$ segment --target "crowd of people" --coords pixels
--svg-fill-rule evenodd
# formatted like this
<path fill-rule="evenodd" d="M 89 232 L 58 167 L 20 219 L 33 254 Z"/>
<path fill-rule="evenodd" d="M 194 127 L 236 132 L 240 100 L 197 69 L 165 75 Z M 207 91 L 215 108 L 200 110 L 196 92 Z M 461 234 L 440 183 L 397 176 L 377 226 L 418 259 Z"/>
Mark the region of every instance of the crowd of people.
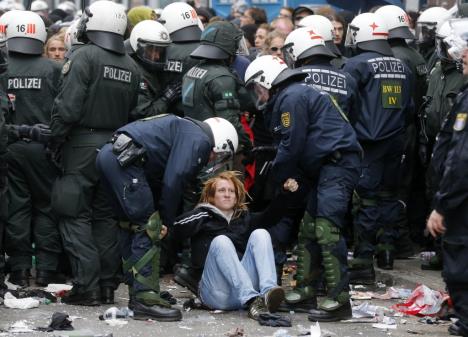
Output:
<path fill-rule="evenodd" d="M 114 292 L 122 281 L 128 285 L 129 305 L 136 319 L 181 320 L 173 295 L 160 289 L 159 275 L 173 273 L 175 281 L 191 290 L 207 308 L 226 310 L 248 309 L 248 316 L 258 321 L 263 313 L 282 311 L 306 312 L 311 321 L 336 321 L 352 317 L 349 283 L 374 284 L 374 264 L 383 269 L 393 269 L 394 259 L 410 257 L 424 249 L 436 252 L 420 268 L 441 270 L 459 320 L 448 329 L 454 334 L 468 337 L 468 268 L 464 258 L 468 250 L 468 177 L 465 170 L 468 153 L 464 140 L 467 117 L 465 83 L 468 72 L 468 8 L 460 2 L 457 12 L 434 6 L 419 13 L 407 13 L 398 6 L 384 6 L 356 15 L 331 8 L 284 7 L 270 23 L 264 10 L 235 2 L 228 18 L 217 16 L 213 9 L 177 1 L 157 10 L 142 6 L 127 9 L 113 1 L 98 0 L 82 11 L 67 1 L 51 12 L 46 2 L 35 0 L 29 10 L 9 6 L 0 17 L 0 197 L 0 296 L 8 290 L 3 280 L 22 287 L 39 286 L 71 280 L 73 289 L 61 299 L 65 304 L 91 306 L 114 303 Z M 290 250 L 297 256 L 294 288 L 287 292 L 280 286 L 283 268 Z"/>

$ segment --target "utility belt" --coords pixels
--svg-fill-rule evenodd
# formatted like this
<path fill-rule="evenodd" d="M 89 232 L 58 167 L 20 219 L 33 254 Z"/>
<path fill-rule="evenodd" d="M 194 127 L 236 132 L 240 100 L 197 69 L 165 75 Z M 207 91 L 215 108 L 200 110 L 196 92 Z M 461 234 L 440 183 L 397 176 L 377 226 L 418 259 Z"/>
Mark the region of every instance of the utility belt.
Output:
<path fill-rule="evenodd" d="M 134 142 L 133 139 L 124 133 L 115 133 L 111 140 L 113 153 L 117 156 L 117 159 L 121 167 L 125 168 L 131 165 L 133 165 L 141 167 L 145 165 L 146 161 L 146 150 L 140 145 Z"/>

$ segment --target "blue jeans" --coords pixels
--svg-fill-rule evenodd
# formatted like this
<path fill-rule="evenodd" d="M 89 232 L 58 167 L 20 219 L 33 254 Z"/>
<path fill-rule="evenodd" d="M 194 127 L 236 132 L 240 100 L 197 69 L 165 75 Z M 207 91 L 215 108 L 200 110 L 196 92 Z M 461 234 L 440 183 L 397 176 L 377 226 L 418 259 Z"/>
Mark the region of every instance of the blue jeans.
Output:
<path fill-rule="evenodd" d="M 206 260 L 200 283 L 199 292 L 201 300 L 203 303 L 212 309 L 229 310 L 235 310 L 243 308 L 248 301 L 255 297 L 263 295 L 270 289 L 277 286 L 275 265 L 272 245 L 269 233 L 263 229 L 257 229 L 251 233 L 247 245 L 244 255 L 240 262 L 234 245 L 230 239 L 224 235 L 220 235 L 212 240 Z"/>

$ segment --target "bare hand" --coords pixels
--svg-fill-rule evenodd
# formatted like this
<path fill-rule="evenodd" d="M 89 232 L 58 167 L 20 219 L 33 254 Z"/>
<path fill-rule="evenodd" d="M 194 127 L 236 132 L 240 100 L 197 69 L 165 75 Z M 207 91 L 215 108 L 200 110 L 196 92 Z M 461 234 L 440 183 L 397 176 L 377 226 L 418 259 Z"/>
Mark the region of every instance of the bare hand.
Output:
<path fill-rule="evenodd" d="M 298 187 L 298 184 L 296 180 L 292 178 L 288 178 L 284 184 L 283 186 L 284 190 L 288 191 L 293 192 L 297 191 Z"/>
<path fill-rule="evenodd" d="M 168 231 L 167 227 L 163 225 L 162 225 L 160 233 L 160 239 L 162 239 L 167 235 Z"/>
<path fill-rule="evenodd" d="M 446 228 L 444 224 L 444 219 L 443 215 L 442 215 L 435 210 L 433 210 L 428 220 L 427 221 L 427 226 L 426 224 L 427 229 L 433 237 L 437 237 L 438 235 L 443 234 L 446 230 Z"/>

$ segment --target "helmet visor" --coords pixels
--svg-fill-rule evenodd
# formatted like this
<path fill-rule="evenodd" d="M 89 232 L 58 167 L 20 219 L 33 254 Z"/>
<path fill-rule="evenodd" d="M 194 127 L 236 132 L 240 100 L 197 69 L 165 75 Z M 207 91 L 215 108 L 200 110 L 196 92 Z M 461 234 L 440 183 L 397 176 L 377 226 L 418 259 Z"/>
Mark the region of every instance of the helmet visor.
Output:
<path fill-rule="evenodd" d="M 239 45 L 237 50 L 236 53 L 238 55 L 248 56 L 249 55 L 249 51 L 245 37 L 242 37 L 239 42 Z"/>
<path fill-rule="evenodd" d="M 253 97 L 255 101 L 255 106 L 257 110 L 261 111 L 265 108 L 270 96 L 269 95 L 269 90 L 264 87 L 258 83 L 257 83 L 253 81 L 248 83 L 249 84 L 245 87 L 247 88 L 248 92 L 252 93 Z"/>
<path fill-rule="evenodd" d="M 443 39 L 443 43 L 447 46 L 447 53 L 452 59 L 456 61 L 461 60 L 464 52 L 467 47 L 468 35 L 468 19 L 454 19 L 449 22 L 451 28 L 451 32 L 448 36 Z"/>
<path fill-rule="evenodd" d="M 148 65 L 155 69 L 161 70 L 164 68 L 166 57 L 166 46 L 159 45 L 149 42 L 142 41 L 137 41 L 137 57 Z"/>
<path fill-rule="evenodd" d="M 350 24 L 348 27 L 346 36 L 345 45 L 347 47 L 355 47 L 356 45 L 356 36 L 359 30 L 359 27 L 354 26 Z"/>
<path fill-rule="evenodd" d="M 293 51 L 294 42 L 293 44 L 292 42 L 287 44 L 282 47 L 282 51 L 285 63 L 286 63 L 289 68 L 294 68 L 295 66 L 295 59 Z"/>
<path fill-rule="evenodd" d="M 435 38 L 436 30 L 436 23 L 433 23 L 423 22 L 421 23 L 417 23 L 416 28 L 416 39 L 417 43 L 422 44 L 422 43 L 427 44 L 433 43 Z"/>

